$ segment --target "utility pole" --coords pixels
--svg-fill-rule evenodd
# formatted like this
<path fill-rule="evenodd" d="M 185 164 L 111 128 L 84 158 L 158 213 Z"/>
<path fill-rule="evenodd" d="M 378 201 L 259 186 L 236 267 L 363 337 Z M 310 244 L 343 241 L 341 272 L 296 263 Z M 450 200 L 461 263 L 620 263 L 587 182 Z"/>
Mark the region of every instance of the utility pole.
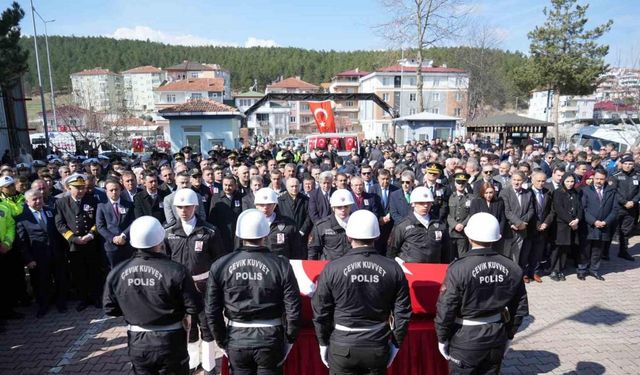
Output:
<path fill-rule="evenodd" d="M 35 55 L 37 67 L 38 78 L 39 88 L 41 99 L 41 103 L 43 119 L 43 124 L 45 139 L 45 145 L 48 152 L 50 149 L 50 144 L 49 139 L 48 126 L 46 114 L 46 108 L 44 96 L 44 91 L 42 85 L 42 81 L 40 67 L 38 50 L 37 41 L 37 33 L 35 19 L 35 9 L 33 5 L 33 0 L 30 0 L 30 2 L 32 13 L 32 17 L 34 33 L 34 39 Z"/>
<path fill-rule="evenodd" d="M 58 130 L 56 109 L 54 89 L 52 77 L 52 69 L 50 59 L 50 52 L 48 42 L 48 38 L 47 23 L 55 22 L 55 20 L 47 20 L 49 21 L 44 20 L 42 16 L 35 10 L 36 15 L 40 18 L 44 25 L 45 33 L 45 42 L 47 58 L 49 76 L 51 95 L 51 99 L 53 118 L 52 122 L 56 131 Z"/>

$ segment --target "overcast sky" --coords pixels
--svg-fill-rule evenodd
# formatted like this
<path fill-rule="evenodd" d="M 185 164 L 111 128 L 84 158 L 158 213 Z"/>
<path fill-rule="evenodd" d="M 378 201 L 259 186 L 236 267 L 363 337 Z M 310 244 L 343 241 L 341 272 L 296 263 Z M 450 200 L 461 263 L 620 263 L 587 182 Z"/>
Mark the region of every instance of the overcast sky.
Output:
<path fill-rule="evenodd" d="M 303 0 L 291 1 L 275 0 L 264 1 L 244 0 L 173 0 L 34 0 L 34 6 L 46 20 L 55 19 L 48 27 L 49 35 L 108 36 L 119 38 L 149 40 L 173 44 L 197 45 L 268 46 L 288 46 L 322 50 L 364 50 L 389 48 L 388 43 L 374 31 L 375 26 L 385 22 L 389 17 L 378 0 L 325 0 L 321 1 Z M 500 39 L 499 48 L 529 52 L 529 43 L 526 33 L 544 22 L 543 8 L 551 2 L 547 0 L 477 0 L 466 3 L 474 23 L 487 26 Z M 588 14 L 591 26 L 614 19 L 614 28 L 601 40 L 611 46 L 607 60 L 611 65 L 640 67 L 640 27 L 636 19 L 640 11 L 640 0 L 591 0 Z M 28 1 L 18 0 L 27 13 L 22 23 L 23 34 L 33 35 L 33 30 Z M 10 1 L 0 0 L 0 7 L 4 9 Z M 42 24 L 38 21 L 36 25 L 41 32 Z M 467 42 L 463 39 L 458 44 Z"/>

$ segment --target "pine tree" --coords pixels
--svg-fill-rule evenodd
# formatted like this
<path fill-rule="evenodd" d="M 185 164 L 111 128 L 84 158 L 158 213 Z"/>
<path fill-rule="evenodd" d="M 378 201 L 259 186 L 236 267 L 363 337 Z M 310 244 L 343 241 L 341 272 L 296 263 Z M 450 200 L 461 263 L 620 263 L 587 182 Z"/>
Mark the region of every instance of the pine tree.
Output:
<path fill-rule="evenodd" d="M 14 85 L 16 81 L 28 70 L 27 59 L 28 61 L 28 52 L 21 47 L 20 42 L 20 30 L 19 21 L 23 18 L 25 13 L 17 2 L 13 2 L 11 6 L 2 12 L 0 19 L 0 58 L 0 88 L 8 88 Z"/>

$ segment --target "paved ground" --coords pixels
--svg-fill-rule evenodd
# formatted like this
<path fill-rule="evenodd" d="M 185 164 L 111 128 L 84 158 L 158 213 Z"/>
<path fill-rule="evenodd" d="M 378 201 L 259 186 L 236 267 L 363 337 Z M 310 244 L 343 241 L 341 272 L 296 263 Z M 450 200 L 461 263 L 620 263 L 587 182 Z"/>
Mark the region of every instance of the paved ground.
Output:
<path fill-rule="evenodd" d="M 529 284 L 528 289 L 531 315 L 514 341 L 513 349 L 508 354 L 503 367 L 503 374 L 640 374 L 640 238 L 634 238 L 632 252 L 638 260 L 632 263 L 615 257 L 603 266 L 604 283 L 591 278 L 580 282 L 571 271 L 566 282 L 554 282 L 545 277 L 543 284 Z M 107 319 L 100 310 L 90 308 L 81 313 L 70 310 L 66 315 L 52 311 L 44 318 L 35 320 L 35 308 L 22 309 L 29 318 L 4 325 L 0 331 L 0 374 L 41 374 L 52 373 L 75 374 L 126 374 L 131 372 L 127 358 L 126 337 L 122 319 Z M 614 247 L 612 255 L 618 251 Z"/>

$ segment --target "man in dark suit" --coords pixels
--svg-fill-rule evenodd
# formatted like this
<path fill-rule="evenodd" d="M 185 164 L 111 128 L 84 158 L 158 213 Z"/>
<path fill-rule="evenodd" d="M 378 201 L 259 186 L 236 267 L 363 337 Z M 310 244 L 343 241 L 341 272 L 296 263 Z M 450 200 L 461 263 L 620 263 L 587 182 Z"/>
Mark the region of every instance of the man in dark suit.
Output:
<path fill-rule="evenodd" d="M 222 239 L 224 252 L 232 252 L 235 248 L 235 230 L 237 218 L 243 210 L 242 201 L 242 195 L 237 190 L 236 180 L 233 175 L 227 175 L 223 178 L 222 185 L 222 191 L 217 195 L 213 197 L 210 210 L 208 217 L 208 221 L 216 226 L 220 232 Z"/>
<path fill-rule="evenodd" d="M 545 184 L 545 188 L 551 192 L 552 193 L 560 187 L 561 185 L 562 178 L 565 172 L 563 168 L 559 167 L 558 167 L 553 170 L 551 177 L 552 178 L 548 178 L 546 183 Z"/>
<path fill-rule="evenodd" d="M 540 163 L 540 167 L 545 174 L 546 178 L 551 178 L 553 169 L 552 164 L 552 163 L 555 158 L 555 153 L 552 151 L 550 151 L 545 154 L 545 158 Z"/>
<path fill-rule="evenodd" d="M 522 267 L 526 265 L 527 260 L 520 255 L 526 255 L 528 259 L 528 251 L 531 242 L 526 240 L 528 227 L 534 215 L 534 210 L 531 191 L 523 188 L 522 185 L 526 177 L 522 172 L 517 171 L 512 175 L 511 182 L 511 187 L 503 190 L 500 194 L 505 206 L 505 214 L 509 227 L 505 232 L 505 238 L 504 255 L 512 259 Z"/>
<path fill-rule="evenodd" d="M 364 189 L 364 180 L 360 177 L 356 176 L 351 178 L 350 185 L 353 196 L 355 202 L 352 206 L 351 213 L 361 209 L 365 209 L 370 211 L 378 218 L 382 216 L 381 203 L 378 199 L 378 196 L 373 193 L 367 193 Z"/>
<path fill-rule="evenodd" d="M 144 190 L 135 195 L 134 200 L 134 210 L 135 218 L 147 215 L 152 216 L 162 223 L 165 223 L 166 219 L 164 212 L 164 205 L 163 201 L 165 196 L 168 195 L 165 190 L 158 190 L 157 177 L 153 171 L 148 171 L 144 173 Z"/>
<path fill-rule="evenodd" d="M 121 199 L 133 203 L 135 197 L 141 190 L 137 183 L 137 179 L 134 173 L 130 171 L 123 172 L 121 177 L 122 183 L 123 188 L 121 194 Z"/>
<path fill-rule="evenodd" d="M 60 198 L 57 203 L 57 212 L 55 218 L 56 228 L 69 243 L 69 258 L 73 283 L 78 290 L 80 302 L 76 308 L 77 311 L 82 311 L 92 303 L 96 308 L 101 308 L 101 301 L 99 290 L 103 282 L 104 272 L 102 258 L 100 254 L 95 223 L 96 211 L 98 203 L 93 196 L 85 194 L 86 181 L 83 175 L 75 174 L 65 180 L 69 194 Z"/>
<path fill-rule="evenodd" d="M 415 174 L 411 171 L 408 170 L 401 173 L 400 179 L 402 188 L 397 190 L 390 194 L 389 203 L 389 212 L 394 223 L 398 223 L 404 220 L 411 211 L 410 200 L 410 194 L 413 189 L 415 180 Z"/>
<path fill-rule="evenodd" d="M 319 179 L 319 188 L 311 192 L 309 202 L 309 214 L 311 221 L 315 224 L 320 220 L 331 215 L 332 212 L 329 200 L 335 189 L 332 187 L 333 177 L 330 171 L 325 171 L 320 174 Z"/>
<path fill-rule="evenodd" d="M 135 218 L 133 203 L 121 198 L 121 187 L 117 180 L 109 179 L 104 183 L 109 202 L 98 204 L 96 222 L 97 229 L 104 240 L 104 248 L 111 270 L 119 263 L 130 258 L 133 253 L 133 249 L 129 244 L 129 227 Z"/>
<path fill-rule="evenodd" d="M 61 245 L 61 238 L 56 229 L 53 210 L 44 206 L 43 193 L 36 189 L 32 189 L 25 192 L 26 205 L 22 213 L 16 219 L 16 247 L 22 254 L 25 264 L 29 270 L 38 306 L 37 317 L 42 317 L 47 311 L 52 296 L 56 296 L 56 306 L 59 312 L 66 312 L 66 296 L 68 287 L 67 272 L 67 263 L 63 247 Z"/>
<path fill-rule="evenodd" d="M 278 210 L 281 215 L 290 219 L 296 223 L 296 228 L 302 237 L 302 241 L 304 250 L 307 250 L 307 244 L 308 238 L 313 226 L 309 213 L 308 204 L 309 206 L 309 198 L 300 192 L 300 182 L 295 178 L 290 178 L 286 180 L 287 193 L 280 195 L 278 199 Z"/>
<path fill-rule="evenodd" d="M 160 176 L 163 182 L 158 188 L 158 190 L 163 191 L 165 196 L 171 193 L 176 190 L 175 179 L 175 174 L 173 170 L 169 164 L 164 164 L 160 169 Z"/>
<path fill-rule="evenodd" d="M 532 176 L 532 186 L 531 190 L 533 195 L 534 211 L 533 219 L 528 228 L 528 236 L 531 244 L 529 248 L 528 261 L 526 261 L 526 267 L 524 270 L 524 276 L 528 279 L 532 279 L 539 283 L 542 282 L 541 275 L 544 270 L 543 262 L 549 254 L 547 254 L 548 245 L 551 229 L 553 228 L 554 214 L 552 210 L 552 194 L 545 186 L 545 182 L 547 178 L 545 172 L 534 172 Z"/>
<path fill-rule="evenodd" d="M 377 184 L 377 182 L 375 179 L 373 175 L 373 169 L 368 165 L 363 165 L 360 174 L 363 180 L 364 186 L 364 191 L 368 193 L 374 193 L 374 190 Z"/>
<path fill-rule="evenodd" d="M 578 279 L 585 280 L 586 275 L 588 274 L 601 281 L 605 280 L 599 273 L 602 253 L 607 253 L 612 240 L 615 229 L 615 224 L 619 207 L 617 203 L 619 198 L 616 189 L 606 184 L 607 173 L 606 170 L 600 168 L 595 171 L 593 186 L 585 186 L 582 190 L 582 205 L 584 209 L 584 215 L 587 228 L 587 245 L 580 246 L 580 258 L 577 273 Z"/>
<path fill-rule="evenodd" d="M 393 228 L 393 221 L 390 212 L 390 197 L 393 192 L 400 189 L 396 186 L 391 184 L 391 173 L 385 169 L 381 169 L 378 173 L 378 184 L 375 184 L 373 188 L 373 193 L 377 195 L 381 210 L 381 215 L 379 219 L 380 229 L 380 235 L 375 244 L 376 249 L 382 254 L 386 254 L 386 246 L 391 232 Z"/>

